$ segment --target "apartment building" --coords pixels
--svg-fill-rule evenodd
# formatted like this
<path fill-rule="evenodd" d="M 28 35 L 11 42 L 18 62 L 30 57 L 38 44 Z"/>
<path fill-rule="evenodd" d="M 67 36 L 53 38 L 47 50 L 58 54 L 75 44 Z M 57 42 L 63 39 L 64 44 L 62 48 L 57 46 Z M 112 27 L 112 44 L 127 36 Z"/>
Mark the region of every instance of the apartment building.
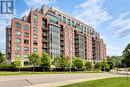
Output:
<path fill-rule="evenodd" d="M 106 46 L 102 39 L 100 37 L 99 33 L 94 30 L 93 28 L 78 20 L 52 7 L 50 9 L 48 6 L 44 5 L 39 9 L 31 9 L 29 15 L 25 16 L 20 19 L 14 18 L 11 21 L 11 26 L 7 26 L 6 29 L 6 57 L 7 63 L 10 63 L 16 60 L 14 59 L 20 57 L 24 66 L 28 63 L 28 57 L 31 53 L 36 52 L 40 55 L 44 52 L 48 53 L 53 58 L 60 57 L 62 56 L 67 57 L 71 60 L 74 56 L 82 58 L 84 60 L 90 61 L 96 63 L 94 62 L 101 61 L 105 59 L 106 59 Z"/>

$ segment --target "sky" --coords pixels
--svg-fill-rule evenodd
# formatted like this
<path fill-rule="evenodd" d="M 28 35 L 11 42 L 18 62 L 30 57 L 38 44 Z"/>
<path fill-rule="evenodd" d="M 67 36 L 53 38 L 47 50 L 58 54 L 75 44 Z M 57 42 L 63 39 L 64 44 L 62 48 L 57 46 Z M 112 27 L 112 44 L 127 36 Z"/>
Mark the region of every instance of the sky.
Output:
<path fill-rule="evenodd" d="M 103 38 L 104 42 L 106 43 L 107 51 L 107 55 L 111 56 L 122 55 L 122 52 L 127 45 L 130 41 L 130 4 L 129 6 L 130 0 L 15 0 L 15 10 L 14 8 L 15 13 L 14 16 L 5 18 L 1 18 L 0 16 L 0 49 L 5 50 L 5 26 L 9 25 L 10 23 L 10 19 L 13 17 L 20 18 L 25 15 L 27 15 L 30 9 L 33 8 L 39 8 L 44 4 L 48 5 L 50 7 L 52 6 L 72 16 L 73 16 L 86 24 L 92 26 L 96 31 L 100 33 L 100 37 Z"/>

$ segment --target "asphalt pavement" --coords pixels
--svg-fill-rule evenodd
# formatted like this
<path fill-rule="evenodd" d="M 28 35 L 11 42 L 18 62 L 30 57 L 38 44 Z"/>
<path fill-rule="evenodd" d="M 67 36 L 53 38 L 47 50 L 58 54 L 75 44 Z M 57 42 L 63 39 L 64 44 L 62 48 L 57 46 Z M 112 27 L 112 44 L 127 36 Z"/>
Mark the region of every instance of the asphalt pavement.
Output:
<path fill-rule="evenodd" d="M 26 75 L 10 76 L 0 76 L 0 87 L 53 87 L 61 85 L 73 83 L 85 80 L 88 81 L 86 80 L 91 80 L 104 78 L 115 77 L 119 76 L 121 75 L 117 75 L 109 73 L 83 73 L 79 74 L 48 74 L 32 75 Z"/>

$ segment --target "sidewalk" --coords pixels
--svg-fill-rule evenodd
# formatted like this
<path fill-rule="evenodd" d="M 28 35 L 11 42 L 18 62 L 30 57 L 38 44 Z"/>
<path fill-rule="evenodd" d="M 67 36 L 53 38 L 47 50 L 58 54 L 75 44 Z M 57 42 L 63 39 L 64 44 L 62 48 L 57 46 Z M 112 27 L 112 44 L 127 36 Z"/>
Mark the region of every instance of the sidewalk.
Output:
<path fill-rule="evenodd" d="M 87 78 L 83 79 L 79 79 L 73 80 L 63 81 L 52 83 L 38 84 L 39 85 L 26 86 L 27 87 L 55 87 L 65 85 L 76 83 L 86 81 L 94 80 L 106 78 L 115 77 L 120 77 L 122 75 L 116 75 L 110 74 L 110 75 L 103 77 L 105 76 L 97 77 L 99 76 L 95 77 Z"/>

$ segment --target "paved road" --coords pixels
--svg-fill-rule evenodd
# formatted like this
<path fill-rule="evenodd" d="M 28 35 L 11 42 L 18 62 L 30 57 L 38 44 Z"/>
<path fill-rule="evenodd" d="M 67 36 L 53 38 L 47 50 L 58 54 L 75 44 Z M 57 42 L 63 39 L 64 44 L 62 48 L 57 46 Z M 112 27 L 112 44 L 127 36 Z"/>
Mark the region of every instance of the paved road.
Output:
<path fill-rule="evenodd" d="M 72 80 L 75 81 L 73 80 L 86 79 L 93 79 L 97 78 L 112 77 L 118 76 L 120 75 L 116 75 L 107 73 L 84 73 L 80 74 L 51 74 L 35 75 L 29 75 L 13 76 L 0 76 L 0 87 L 34 87 L 32 86 L 37 87 L 45 87 L 43 86 L 36 86 L 34 85 L 42 84 L 57 83 L 68 81 Z"/>

